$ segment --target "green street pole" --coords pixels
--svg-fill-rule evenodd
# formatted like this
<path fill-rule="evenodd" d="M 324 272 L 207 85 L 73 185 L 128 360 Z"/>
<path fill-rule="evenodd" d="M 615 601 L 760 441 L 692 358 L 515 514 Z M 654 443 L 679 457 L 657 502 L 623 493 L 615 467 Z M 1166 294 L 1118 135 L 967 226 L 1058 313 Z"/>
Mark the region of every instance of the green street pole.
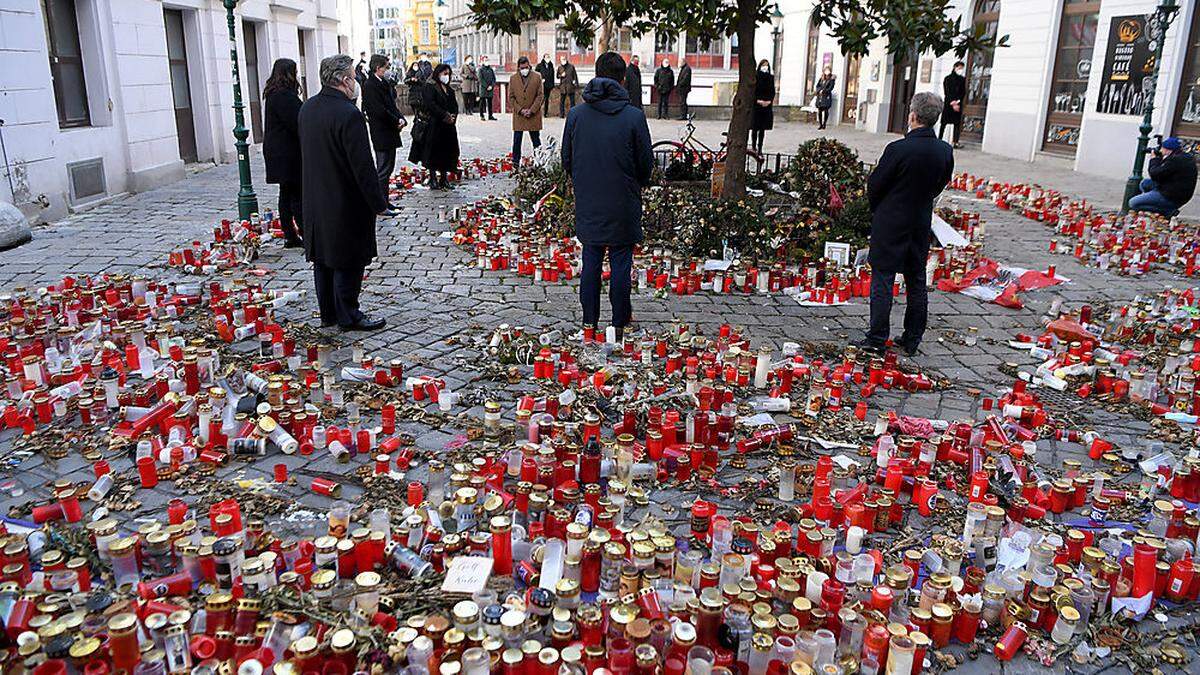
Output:
<path fill-rule="evenodd" d="M 233 129 L 239 172 L 238 210 L 240 219 L 245 220 L 258 211 L 258 202 L 252 184 L 248 151 L 249 147 L 247 140 L 249 132 L 245 125 L 244 114 L 244 107 L 241 94 L 236 39 L 234 10 L 236 5 L 236 0 L 222 0 L 227 13 L 227 20 L 231 65 L 233 80 L 233 106 L 235 117 L 235 124 Z"/>
<path fill-rule="evenodd" d="M 1154 71 L 1143 83 L 1144 110 L 1132 172 L 1128 178 L 1122 203 L 1122 213 L 1128 212 L 1130 200 L 1141 192 L 1140 185 L 1144 176 L 1143 172 L 1152 124 L 1154 101 L 1164 48 L 1166 33 L 1178 10 L 1175 0 L 1164 0 L 1156 9 L 1152 19 L 1153 24 L 1147 28 L 1153 30 L 1158 34 L 1151 36 L 1155 38 Z"/>

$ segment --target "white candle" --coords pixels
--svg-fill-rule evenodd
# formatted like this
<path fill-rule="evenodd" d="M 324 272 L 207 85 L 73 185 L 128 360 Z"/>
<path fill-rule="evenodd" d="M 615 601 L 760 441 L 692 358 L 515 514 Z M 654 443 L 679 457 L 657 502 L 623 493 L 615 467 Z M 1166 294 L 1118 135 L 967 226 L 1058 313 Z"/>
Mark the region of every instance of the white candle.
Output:
<path fill-rule="evenodd" d="M 865 531 L 862 527 L 856 526 L 852 526 L 847 529 L 846 544 L 846 550 L 852 554 L 857 554 L 861 551 L 862 543 Z"/>

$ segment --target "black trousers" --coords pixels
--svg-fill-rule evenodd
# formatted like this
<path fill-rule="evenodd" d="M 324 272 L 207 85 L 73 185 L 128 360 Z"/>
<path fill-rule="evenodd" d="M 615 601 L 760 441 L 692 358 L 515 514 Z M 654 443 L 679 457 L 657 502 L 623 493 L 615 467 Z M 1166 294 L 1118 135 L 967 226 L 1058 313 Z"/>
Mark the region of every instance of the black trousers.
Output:
<path fill-rule="evenodd" d="M 365 316 L 359 309 L 359 303 L 364 267 L 346 268 L 331 268 L 319 262 L 314 262 L 314 278 L 316 293 L 322 324 L 329 325 L 349 326 L 357 323 Z"/>
<path fill-rule="evenodd" d="M 659 119 L 666 119 L 669 115 L 670 94 L 660 95 L 657 107 L 657 115 Z"/>
<path fill-rule="evenodd" d="M 765 138 L 765 130 L 751 130 L 751 149 L 761 152 Z"/>
<path fill-rule="evenodd" d="M 953 126 L 952 137 L 952 143 L 956 145 L 959 141 L 961 130 L 961 122 L 947 122 L 944 117 L 941 122 L 938 135 L 939 139 L 942 139 L 946 126 Z"/>
<path fill-rule="evenodd" d="M 907 293 L 904 321 L 904 332 L 896 342 L 914 349 L 919 345 L 927 326 L 927 310 L 928 300 L 925 270 L 902 272 Z M 893 303 L 892 290 L 897 272 L 887 272 L 873 269 L 870 290 L 870 326 L 866 336 L 867 340 L 876 346 L 883 346 L 890 336 L 890 315 Z"/>
<path fill-rule="evenodd" d="M 493 112 L 493 96 L 487 96 L 485 97 L 480 97 L 479 102 L 479 113 L 481 119 L 490 118 L 494 117 Z"/>
<path fill-rule="evenodd" d="M 629 324 L 632 314 L 631 296 L 632 284 L 631 274 L 632 270 L 633 246 L 612 247 L 584 244 L 582 253 L 583 261 L 580 282 L 580 297 L 583 313 L 583 323 L 587 326 L 595 326 L 599 323 L 600 309 L 600 291 L 603 261 L 607 251 L 611 273 L 609 288 L 609 296 L 612 312 L 612 325 L 617 328 L 623 328 Z"/>
<path fill-rule="evenodd" d="M 576 105 L 576 96 L 574 92 L 566 94 L 560 94 L 560 116 L 565 117 L 568 110 Z M 566 102 L 569 98 L 570 103 L 567 106 Z"/>
<path fill-rule="evenodd" d="M 382 191 L 388 204 L 391 204 L 390 191 L 390 178 L 395 168 L 396 154 L 396 149 L 389 150 L 375 150 L 375 156 L 378 180 Z"/>
<path fill-rule="evenodd" d="M 519 166 L 522 154 L 522 149 L 523 131 L 513 131 L 513 146 L 512 151 L 514 168 Z M 533 148 L 536 149 L 541 146 L 540 135 L 540 131 L 528 131 L 530 136 Z"/>
<path fill-rule="evenodd" d="M 543 115 L 547 117 L 550 115 L 550 108 L 551 94 L 553 90 L 553 87 L 548 88 L 544 87 L 543 90 L 544 95 L 543 100 Z"/>
<path fill-rule="evenodd" d="M 299 237 L 302 231 L 302 190 L 300 182 L 280 182 L 278 205 L 281 226 L 286 238 Z"/>
<path fill-rule="evenodd" d="M 475 105 L 477 94 L 473 93 L 463 93 L 464 105 L 466 114 L 474 114 L 475 110 Z"/>
<path fill-rule="evenodd" d="M 687 100 L 687 93 L 681 92 L 679 96 L 680 101 L 681 115 L 681 119 L 686 119 L 689 112 Z"/>
<path fill-rule="evenodd" d="M 817 116 L 818 124 L 820 128 L 825 128 L 827 124 L 829 116 L 829 108 L 818 108 Z"/>

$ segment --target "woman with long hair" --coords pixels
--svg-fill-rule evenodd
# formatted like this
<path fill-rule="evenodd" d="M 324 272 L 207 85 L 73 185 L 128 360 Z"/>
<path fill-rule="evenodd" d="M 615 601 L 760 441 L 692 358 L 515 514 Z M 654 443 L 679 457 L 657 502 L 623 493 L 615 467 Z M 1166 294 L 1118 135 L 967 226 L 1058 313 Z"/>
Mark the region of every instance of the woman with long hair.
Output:
<path fill-rule="evenodd" d="M 752 149 L 761 153 L 765 137 L 765 131 L 773 129 L 773 100 L 775 96 L 775 82 L 767 60 L 763 59 L 759 63 L 756 75 L 754 91 L 754 105 L 752 110 L 751 131 L 751 145 Z"/>
<path fill-rule="evenodd" d="M 443 62 L 437 66 L 422 91 L 422 110 L 429 116 L 422 155 L 422 163 L 430 173 L 430 184 L 432 189 L 452 189 L 447 175 L 458 170 L 459 148 L 456 124 L 459 110 L 454 90 L 450 86 L 452 68 Z"/>
<path fill-rule="evenodd" d="M 279 185 L 279 218 L 285 238 L 284 248 L 297 248 L 302 246 L 302 208 L 301 204 L 302 186 L 301 155 L 298 127 L 298 116 L 302 104 L 296 62 L 287 58 L 280 58 L 275 61 L 262 93 L 264 104 L 263 120 L 264 126 L 263 152 L 266 168 L 266 182 Z"/>
<path fill-rule="evenodd" d="M 831 66 L 825 66 L 821 77 L 817 82 L 815 88 L 815 93 L 816 107 L 818 111 L 818 129 L 825 129 L 828 123 L 829 113 L 833 100 L 833 91 L 836 85 L 836 78 L 833 74 Z"/>

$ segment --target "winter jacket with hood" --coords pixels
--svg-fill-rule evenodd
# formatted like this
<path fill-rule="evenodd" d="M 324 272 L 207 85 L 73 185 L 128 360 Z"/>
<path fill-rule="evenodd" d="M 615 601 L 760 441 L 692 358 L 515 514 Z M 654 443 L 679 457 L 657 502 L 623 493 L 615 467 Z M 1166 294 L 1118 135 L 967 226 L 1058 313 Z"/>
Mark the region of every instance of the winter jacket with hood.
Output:
<path fill-rule="evenodd" d="M 650 185 L 653 160 L 650 135 L 644 112 L 630 104 L 628 92 L 614 79 L 596 77 L 588 83 L 581 95 L 585 104 L 570 109 L 564 129 L 561 155 L 563 167 L 573 181 L 577 238 L 586 245 L 626 246 L 642 241 L 641 214 L 641 189 Z"/>

